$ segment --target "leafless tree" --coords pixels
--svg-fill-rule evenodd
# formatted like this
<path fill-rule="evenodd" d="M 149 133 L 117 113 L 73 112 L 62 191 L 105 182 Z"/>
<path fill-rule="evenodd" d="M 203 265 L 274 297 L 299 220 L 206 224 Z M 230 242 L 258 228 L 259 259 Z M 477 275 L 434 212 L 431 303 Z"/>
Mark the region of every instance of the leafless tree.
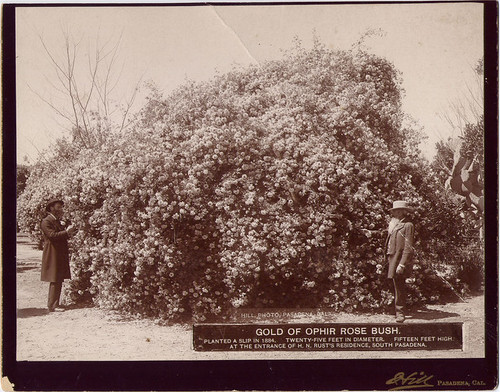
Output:
<path fill-rule="evenodd" d="M 38 36 L 54 70 L 52 77 L 45 75 L 46 80 L 52 89 L 50 97 L 37 91 L 31 90 L 55 111 L 55 113 L 68 124 L 73 137 L 82 147 L 90 148 L 103 142 L 104 138 L 114 131 L 121 131 L 131 124 L 131 111 L 139 90 L 140 80 L 136 83 L 130 96 L 126 98 L 115 99 L 115 90 L 122 76 L 123 66 L 119 64 L 118 55 L 122 37 L 116 40 L 110 39 L 101 45 L 98 36 L 93 42 L 89 41 L 85 49 L 83 39 L 76 39 L 67 31 L 62 32 L 63 47 L 62 54 L 57 55 L 57 51 L 48 46 L 42 35 Z M 59 96 L 59 102 L 54 102 L 55 94 Z"/>
<path fill-rule="evenodd" d="M 452 130 L 454 135 L 459 137 L 463 136 L 463 132 L 467 124 L 476 124 L 481 123 L 484 109 L 484 89 L 483 78 L 484 72 L 483 63 L 483 59 L 480 59 L 473 68 L 474 81 L 470 84 L 465 84 L 466 91 L 462 98 L 458 99 L 454 102 L 449 102 L 449 107 L 439 115 L 448 123 Z"/>
<path fill-rule="evenodd" d="M 470 125 L 483 124 L 484 98 L 483 77 L 484 73 L 483 62 L 481 58 L 472 69 L 474 77 L 472 83 L 465 85 L 465 92 L 462 97 L 453 102 L 450 102 L 447 108 L 438 115 L 449 125 L 451 132 L 451 136 L 446 140 L 443 138 L 439 143 L 438 150 L 433 163 L 441 170 L 451 175 L 454 160 L 446 159 L 443 157 L 451 153 L 451 156 L 459 154 L 461 149 L 464 138 L 464 133 L 468 124 Z M 444 153 L 445 150 L 449 150 L 448 154 Z"/>

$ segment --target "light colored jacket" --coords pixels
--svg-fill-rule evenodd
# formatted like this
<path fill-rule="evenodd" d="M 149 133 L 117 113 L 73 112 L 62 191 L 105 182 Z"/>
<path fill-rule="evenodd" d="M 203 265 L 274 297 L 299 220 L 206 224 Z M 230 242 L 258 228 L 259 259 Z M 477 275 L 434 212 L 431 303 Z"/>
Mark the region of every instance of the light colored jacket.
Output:
<path fill-rule="evenodd" d="M 394 228 L 387 238 L 386 243 L 386 254 L 388 258 L 389 265 L 388 274 L 388 278 L 394 278 L 395 272 L 398 265 L 404 265 L 406 274 L 409 268 L 407 267 L 412 263 L 414 252 L 414 225 L 410 222 L 399 222 Z"/>

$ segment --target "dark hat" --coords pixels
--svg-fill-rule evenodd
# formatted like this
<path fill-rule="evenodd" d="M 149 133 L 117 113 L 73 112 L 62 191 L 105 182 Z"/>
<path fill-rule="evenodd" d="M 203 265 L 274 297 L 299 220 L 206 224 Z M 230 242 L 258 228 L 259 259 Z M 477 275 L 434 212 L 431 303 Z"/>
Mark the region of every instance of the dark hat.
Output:
<path fill-rule="evenodd" d="M 52 199 L 47 203 L 46 207 L 46 211 L 49 212 L 51 206 L 57 203 L 60 203 L 64 205 L 64 204 L 63 200 L 59 199 Z"/>

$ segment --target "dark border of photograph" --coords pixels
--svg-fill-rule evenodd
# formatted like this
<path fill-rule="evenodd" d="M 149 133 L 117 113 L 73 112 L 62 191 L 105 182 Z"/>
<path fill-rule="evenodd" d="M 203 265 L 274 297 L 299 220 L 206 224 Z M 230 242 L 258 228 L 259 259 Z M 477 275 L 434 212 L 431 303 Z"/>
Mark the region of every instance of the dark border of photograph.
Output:
<path fill-rule="evenodd" d="M 494 1 L 481 1 L 484 6 L 485 62 L 485 184 L 486 191 L 485 222 L 486 229 L 485 244 L 486 259 L 485 294 L 485 359 L 473 359 L 315 360 L 178 361 L 49 362 L 16 362 L 16 247 L 16 150 L 15 17 L 16 6 L 139 6 L 139 4 L 52 4 L 48 5 L 28 4 L 8 4 L 3 6 L 3 69 L 2 81 L 3 103 L 3 194 L 2 207 L 3 297 L 2 377 L 7 377 L 16 390 L 54 391 L 105 390 L 316 390 L 389 390 L 392 386 L 386 382 L 401 372 L 417 377 L 434 376 L 436 380 L 468 380 L 470 385 L 433 386 L 433 390 L 490 390 L 496 388 L 498 380 L 498 131 L 498 27 L 498 3 Z M 313 4 L 309 3 L 251 3 L 256 5 L 285 4 Z M 182 5 L 219 5 L 231 3 L 199 3 Z M 156 6 L 168 4 L 148 4 Z"/>

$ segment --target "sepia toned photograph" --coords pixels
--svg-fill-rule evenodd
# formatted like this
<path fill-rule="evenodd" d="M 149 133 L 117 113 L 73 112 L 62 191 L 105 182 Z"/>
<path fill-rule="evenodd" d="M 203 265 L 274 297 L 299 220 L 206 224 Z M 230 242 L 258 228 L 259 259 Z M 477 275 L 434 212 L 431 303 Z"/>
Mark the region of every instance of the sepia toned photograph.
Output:
<path fill-rule="evenodd" d="M 22 363 L 136 361 L 173 362 L 216 361 L 345 360 L 486 359 L 487 292 L 498 288 L 486 285 L 488 267 L 496 274 L 496 260 L 486 258 L 485 189 L 485 56 L 496 48 L 485 45 L 485 3 L 448 2 L 444 3 L 189 4 L 137 6 L 21 6 L 15 6 L 15 137 L 16 141 L 15 360 Z M 486 389 L 492 380 L 472 373 L 458 379 L 420 367 L 409 373 L 394 367 L 372 389 Z"/>

